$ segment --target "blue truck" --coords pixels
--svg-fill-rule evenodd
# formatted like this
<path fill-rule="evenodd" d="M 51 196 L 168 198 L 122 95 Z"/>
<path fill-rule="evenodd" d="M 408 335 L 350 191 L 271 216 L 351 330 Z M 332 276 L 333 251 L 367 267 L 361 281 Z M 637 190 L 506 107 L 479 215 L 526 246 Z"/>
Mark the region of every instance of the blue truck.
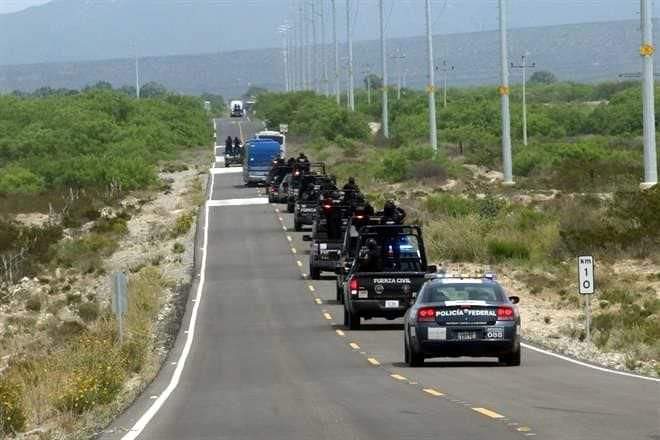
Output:
<path fill-rule="evenodd" d="M 243 165 L 243 179 L 246 185 L 264 184 L 273 165 L 273 161 L 281 156 L 280 144 L 276 141 L 268 139 L 257 139 L 253 138 L 248 140 L 245 144 L 244 148 Z"/>

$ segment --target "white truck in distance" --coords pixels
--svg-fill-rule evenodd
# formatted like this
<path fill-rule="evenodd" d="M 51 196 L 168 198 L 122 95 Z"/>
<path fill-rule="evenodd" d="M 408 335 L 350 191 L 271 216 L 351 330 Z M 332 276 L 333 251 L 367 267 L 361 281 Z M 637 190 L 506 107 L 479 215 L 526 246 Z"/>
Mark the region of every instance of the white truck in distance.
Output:
<path fill-rule="evenodd" d="M 286 157 L 286 137 L 284 134 L 277 131 L 266 130 L 256 133 L 255 137 L 258 139 L 263 139 L 274 140 L 280 144 L 281 157 Z"/>
<path fill-rule="evenodd" d="M 239 118 L 244 116 L 244 104 L 242 100 L 232 100 L 230 103 L 230 116 L 233 117 L 239 117 Z"/>

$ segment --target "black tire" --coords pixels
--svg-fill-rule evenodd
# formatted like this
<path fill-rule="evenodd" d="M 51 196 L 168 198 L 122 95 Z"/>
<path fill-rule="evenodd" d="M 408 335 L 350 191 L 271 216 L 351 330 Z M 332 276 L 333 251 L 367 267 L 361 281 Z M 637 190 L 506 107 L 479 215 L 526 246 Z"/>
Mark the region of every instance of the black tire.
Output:
<path fill-rule="evenodd" d="M 302 231 L 303 230 L 303 226 L 302 225 L 299 221 L 294 218 L 294 230 L 298 232 Z"/>
<path fill-rule="evenodd" d="M 287 203 L 287 212 L 289 213 L 293 213 L 294 211 L 295 205 L 288 202 Z"/>
<path fill-rule="evenodd" d="M 225 168 L 229 167 L 231 165 L 225 161 Z"/>
<path fill-rule="evenodd" d="M 424 357 L 422 353 L 417 352 L 414 348 L 407 344 L 407 339 L 404 339 L 405 343 L 404 349 L 406 353 L 404 356 L 409 367 L 418 367 L 422 366 L 424 362 Z"/>
<path fill-rule="evenodd" d="M 344 303 L 343 294 L 343 288 L 337 282 L 336 287 L 336 300 L 337 304 L 342 304 Z"/>
<path fill-rule="evenodd" d="M 498 357 L 499 362 L 507 366 L 521 366 L 521 351 L 519 345 L 517 350 L 513 352 L 503 356 Z"/>
<path fill-rule="evenodd" d="M 319 280 L 321 276 L 321 271 L 319 268 L 311 267 L 310 268 L 310 275 L 311 279 L 315 280 Z"/>
<path fill-rule="evenodd" d="M 353 330 L 358 330 L 361 324 L 359 315 L 352 313 L 348 310 L 347 306 L 345 304 L 344 309 L 344 324 L 348 329 Z"/>

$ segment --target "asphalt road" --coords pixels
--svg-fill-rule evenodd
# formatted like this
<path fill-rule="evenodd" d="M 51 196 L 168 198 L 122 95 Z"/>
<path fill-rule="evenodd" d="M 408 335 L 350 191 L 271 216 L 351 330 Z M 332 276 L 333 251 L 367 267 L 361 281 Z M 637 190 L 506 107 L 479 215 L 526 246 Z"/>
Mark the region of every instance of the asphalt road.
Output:
<path fill-rule="evenodd" d="M 525 349 L 522 368 L 500 367 L 489 361 L 429 362 L 426 368 L 411 369 L 402 365 L 402 340 L 400 321 L 372 321 L 359 332 L 341 328 L 341 307 L 332 303 L 335 295 L 333 278 L 312 282 L 303 278 L 307 268 L 306 243 L 293 231 L 290 215 L 274 212 L 278 207 L 253 200 L 258 190 L 243 187 L 239 168 L 227 172 L 222 163 L 216 163 L 210 205 L 220 205 L 228 199 L 244 199 L 245 205 L 208 207 L 204 221 L 208 226 L 196 296 L 192 293 L 181 333 L 162 372 L 139 400 L 108 429 L 102 438 L 129 440 L 135 438 L 161 440 L 202 439 L 486 439 L 493 440 L 529 437 L 563 440 L 660 439 L 660 384 L 594 370 Z M 246 137 L 263 126 L 257 122 L 218 121 L 218 142 L 237 133 Z"/>

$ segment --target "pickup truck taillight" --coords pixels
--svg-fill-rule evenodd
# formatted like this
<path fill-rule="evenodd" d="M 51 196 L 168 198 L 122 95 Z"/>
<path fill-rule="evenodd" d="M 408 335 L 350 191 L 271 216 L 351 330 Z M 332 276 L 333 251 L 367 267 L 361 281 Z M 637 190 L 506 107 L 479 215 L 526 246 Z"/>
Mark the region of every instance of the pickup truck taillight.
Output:
<path fill-rule="evenodd" d="M 436 317 L 436 309 L 433 307 L 423 307 L 418 310 L 417 315 L 417 321 L 420 322 L 431 322 L 435 321 Z"/>
<path fill-rule="evenodd" d="M 500 321 L 507 321 L 514 320 L 515 318 L 515 313 L 513 308 L 511 307 L 498 307 L 497 312 L 497 319 Z"/>
<path fill-rule="evenodd" d="M 359 280 L 355 277 L 351 277 L 349 281 L 349 290 L 351 295 L 356 295 L 358 294 L 359 286 Z"/>

